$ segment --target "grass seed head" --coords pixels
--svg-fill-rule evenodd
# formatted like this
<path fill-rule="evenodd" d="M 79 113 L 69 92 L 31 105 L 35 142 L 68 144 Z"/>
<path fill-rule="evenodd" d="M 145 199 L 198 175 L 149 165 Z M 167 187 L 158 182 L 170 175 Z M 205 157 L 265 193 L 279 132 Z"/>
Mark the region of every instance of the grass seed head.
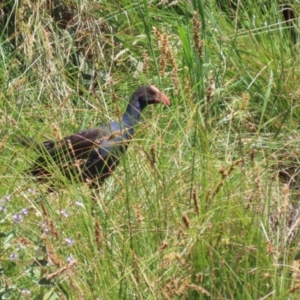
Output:
<path fill-rule="evenodd" d="M 201 38 L 200 33 L 202 26 L 199 20 L 199 16 L 197 12 L 195 12 L 194 11 L 192 20 L 193 26 L 193 39 L 195 47 L 198 53 L 199 57 L 203 58 L 203 50 L 204 42 Z"/>

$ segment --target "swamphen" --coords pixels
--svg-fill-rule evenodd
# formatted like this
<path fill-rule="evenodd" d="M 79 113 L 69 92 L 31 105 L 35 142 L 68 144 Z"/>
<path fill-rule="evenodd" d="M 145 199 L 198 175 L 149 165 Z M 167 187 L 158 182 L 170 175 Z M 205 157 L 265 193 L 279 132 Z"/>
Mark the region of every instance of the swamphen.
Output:
<path fill-rule="evenodd" d="M 118 164 L 121 156 L 125 153 L 129 142 L 134 134 L 134 127 L 139 121 L 140 115 L 143 109 L 149 104 L 153 104 L 162 103 L 168 105 L 170 104 L 168 97 L 153 85 L 139 87 L 133 94 L 120 122 L 113 121 L 106 125 L 90 129 L 84 130 L 68 136 L 59 141 L 46 141 L 39 145 L 37 142 L 27 138 L 22 138 L 22 143 L 37 149 L 43 155 L 38 158 L 29 172 L 40 180 L 46 180 L 51 178 L 51 167 L 53 164 L 58 166 L 64 176 L 68 178 L 76 178 L 81 181 L 89 183 L 91 187 L 95 187 L 102 183 L 108 176 L 110 176 Z"/>

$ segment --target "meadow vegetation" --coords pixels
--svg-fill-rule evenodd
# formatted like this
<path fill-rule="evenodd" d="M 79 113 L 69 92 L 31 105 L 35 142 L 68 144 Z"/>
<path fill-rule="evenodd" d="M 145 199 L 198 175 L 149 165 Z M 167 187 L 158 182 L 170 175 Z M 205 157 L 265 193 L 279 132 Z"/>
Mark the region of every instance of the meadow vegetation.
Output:
<path fill-rule="evenodd" d="M 299 239 L 299 128 L 300 112 L 298 20 L 299 4 L 291 0 L 289 8 L 279 1 L 209 1 L 199 0 L 133 1 L 65 0 L 59 1 L 1 1 L 0 91 L 0 299 L 277 299 L 299 299 L 300 280 Z M 71 133 L 113 120 L 118 120 L 134 90 L 142 84 L 154 84 L 171 99 L 171 107 L 151 106 L 146 109 L 136 131 L 135 137 L 116 171 L 96 193 L 85 185 L 66 180 L 54 166 L 56 191 L 49 194 L 47 184 L 38 183 L 24 172 L 38 156 L 32 149 L 23 147 L 18 137 L 24 134 L 40 142 L 49 139 L 57 140 Z M 288 8 L 295 15 L 287 22 L 282 12 Z"/>

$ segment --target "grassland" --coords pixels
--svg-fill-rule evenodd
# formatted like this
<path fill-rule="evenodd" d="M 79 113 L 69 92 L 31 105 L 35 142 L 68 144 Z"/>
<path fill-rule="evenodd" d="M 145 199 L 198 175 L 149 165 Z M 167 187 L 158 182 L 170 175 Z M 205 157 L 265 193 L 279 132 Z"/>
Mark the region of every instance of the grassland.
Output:
<path fill-rule="evenodd" d="M 0 299 L 299 299 L 300 280 L 299 265 L 299 197 L 298 193 L 299 125 L 300 114 L 298 18 L 285 22 L 282 11 L 285 7 L 278 1 L 237 1 L 236 6 L 230 1 L 132 1 L 122 0 L 109 2 L 93 0 L 66 1 L 58 8 L 55 1 L 26 1 L 6 7 L 2 2 L 0 57 L 0 138 Z M 40 184 L 24 173 L 37 156 L 32 149 L 25 149 L 19 142 L 18 135 L 27 135 L 39 141 L 54 139 L 119 118 L 134 90 L 144 83 L 154 84 L 166 93 L 172 102 L 171 107 L 149 107 L 145 112 L 134 139 L 114 175 L 106 181 L 99 192 L 91 192 L 86 185 L 68 181 L 54 168 L 56 193 L 47 193 L 47 184 Z M 299 14 L 299 4 L 290 0 L 295 17 Z"/>

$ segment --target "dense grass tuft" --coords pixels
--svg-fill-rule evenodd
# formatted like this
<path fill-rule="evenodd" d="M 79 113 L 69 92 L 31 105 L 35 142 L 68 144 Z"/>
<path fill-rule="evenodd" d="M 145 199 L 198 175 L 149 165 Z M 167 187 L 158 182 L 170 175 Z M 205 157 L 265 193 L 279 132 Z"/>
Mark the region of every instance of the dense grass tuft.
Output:
<path fill-rule="evenodd" d="M 1 274 L 0 299 L 298 299 L 299 281 L 299 236 L 298 153 L 299 88 L 298 84 L 299 68 L 297 19 L 291 18 L 299 14 L 297 5 L 280 5 L 274 1 L 125 1 L 106 2 L 80 0 L 75 3 L 37 0 L 3 4 L 1 21 L 3 28 L 0 38 L 1 127 L 0 132 L 0 224 L 0 268 Z M 134 139 L 116 171 L 97 192 L 89 190 L 87 186 L 66 180 L 54 166 L 53 170 L 56 192 L 49 194 L 47 184 L 39 184 L 23 172 L 37 158 L 32 149 L 24 149 L 19 142 L 19 134 L 33 137 L 38 141 L 54 139 L 119 118 L 134 90 L 143 83 L 153 83 L 166 93 L 171 100 L 171 108 L 147 107 Z"/>

